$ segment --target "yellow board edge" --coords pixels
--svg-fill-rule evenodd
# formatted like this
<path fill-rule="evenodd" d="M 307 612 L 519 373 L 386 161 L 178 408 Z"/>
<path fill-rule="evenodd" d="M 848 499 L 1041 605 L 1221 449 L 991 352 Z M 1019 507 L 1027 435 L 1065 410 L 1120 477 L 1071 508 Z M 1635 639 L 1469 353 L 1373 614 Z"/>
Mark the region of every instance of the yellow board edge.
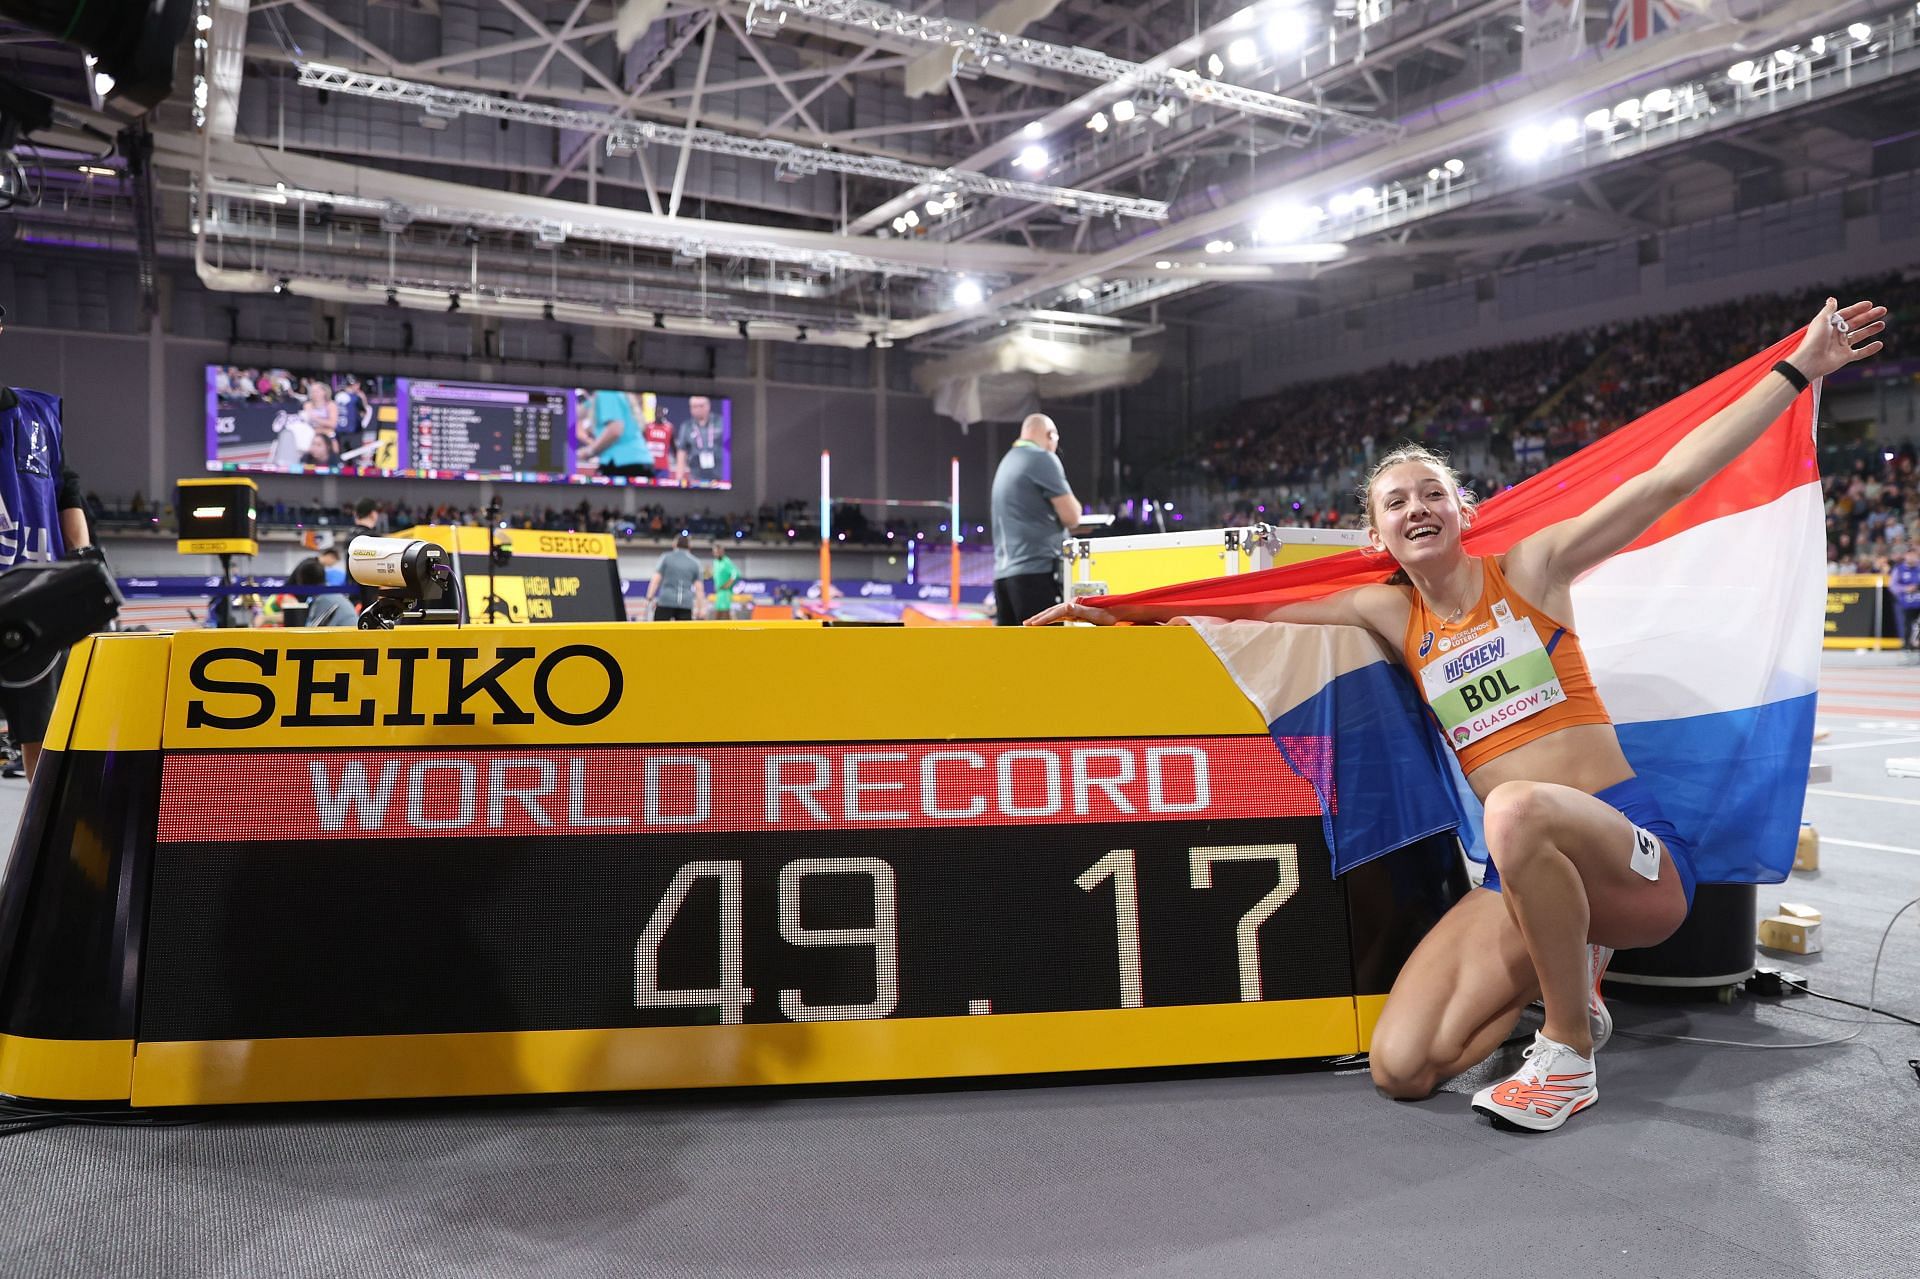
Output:
<path fill-rule="evenodd" d="M 67 749 L 83 687 L 87 677 L 97 637 L 89 636 L 78 643 L 70 651 L 42 744 L 43 751 L 58 751 Z"/>
<path fill-rule="evenodd" d="M 1371 1037 L 1389 996 L 1383 994 L 1358 995 L 1354 1000 L 1357 1022 L 1357 1051 L 1364 1052 L 1370 1051 Z"/>
<path fill-rule="evenodd" d="M 130 1095 L 134 1064 L 134 1041 L 127 1039 L 97 1040 L 54 1040 L 0 1033 L 0 1095 L 50 1101 L 126 1101 Z"/>
<path fill-rule="evenodd" d="M 70 750 L 111 751 L 155 750 L 160 748 L 173 638 L 166 634 L 114 634 L 95 637 L 83 685 L 77 692 L 78 707 L 71 724 Z"/>
<path fill-rule="evenodd" d="M 1856 649 L 1897 650 L 1903 646 L 1902 641 L 1899 637 L 1824 637 L 1823 649 Z"/>
<path fill-rule="evenodd" d="M 140 1042 L 133 1058 L 132 1104 L 154 1106 L 534 1094 L 810 1084 L 1090 1071 L 1339 1056 L 1357 1051 L 1354 1001 L 1347 996 L 1257 1003 L 893 1020 L 252 1040 Z"/>

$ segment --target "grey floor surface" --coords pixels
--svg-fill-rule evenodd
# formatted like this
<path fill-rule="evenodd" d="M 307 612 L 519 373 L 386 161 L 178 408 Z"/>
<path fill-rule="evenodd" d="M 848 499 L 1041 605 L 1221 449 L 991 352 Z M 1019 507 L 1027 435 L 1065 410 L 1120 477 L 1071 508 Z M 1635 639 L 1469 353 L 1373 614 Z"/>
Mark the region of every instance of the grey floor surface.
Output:
<path fill-rule="evenodd" d="M 1654 1276 L 1911 1275 L 1920 1267 L 1920 1083 L 1907 1059 L 1920 1057 L 1920 1030 L 1810 999 L 1678 1006 L 1614 999 L 1621 1035 L 1601 1058 L 1602 1102 L 1557 1134 L 1531 1138 L 1493 1131 L 1456 1092 L 1413 1105 L 1380 1100 L 1360 1074 L 1255 1072 L 1022 1086 L 678 1096 L 592 1104 L 419 1106 L 256 1112 L 170 1129 L 53 1128 L 0 1138 L 0 1272 L 9 1275 L 1487 1275 Z M 1830 657 L 1818 754 L 1836 773 L 1807 803 L 1824 839 L 1822 871 L 1760 891 L 1764 911 L 1786 897 L 1823 908 L 1826 951 L 1811 958 L 1764 956 L 1808 975 L 1819 990 L 1864 1001 L 1876 944 L 1897 906 L 1920 895 L 1920 781 L 1886 777 L 1888 756 L 1920 756 L 1920 670 L 1877 657 Z M 1894 928 L 1879 970 L 1879 1001 L 1920 1018 L 1920 906 Z M 1847 1044 L 1762 1051 L 1639 1037 L 1678 1034 L 1780 1046 L 1857 1033 Z M 17 818 L 21 784 L 0 782 L 0 824 Z"/>

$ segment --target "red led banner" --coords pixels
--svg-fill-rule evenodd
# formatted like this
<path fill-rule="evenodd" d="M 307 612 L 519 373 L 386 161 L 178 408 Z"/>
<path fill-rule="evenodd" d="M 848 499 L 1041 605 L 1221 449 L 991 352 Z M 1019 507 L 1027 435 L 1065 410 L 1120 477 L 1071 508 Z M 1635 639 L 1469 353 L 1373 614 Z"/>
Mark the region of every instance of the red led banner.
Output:
<path fill-rule="evenodd" d="M 713 832 L 1212 820 L 1318 815 L 1313 789 L 1286 766 L 1266 736 L 923 743 L 793 744 L 432 751 L 306 751 L 174 753 L 164 760 L 159 825 L 160 842 L 219 842 L 382 837 L 704 834 Z M 1324 743 L 1289 739 L 1294 755 L 1324 756 Z"/>

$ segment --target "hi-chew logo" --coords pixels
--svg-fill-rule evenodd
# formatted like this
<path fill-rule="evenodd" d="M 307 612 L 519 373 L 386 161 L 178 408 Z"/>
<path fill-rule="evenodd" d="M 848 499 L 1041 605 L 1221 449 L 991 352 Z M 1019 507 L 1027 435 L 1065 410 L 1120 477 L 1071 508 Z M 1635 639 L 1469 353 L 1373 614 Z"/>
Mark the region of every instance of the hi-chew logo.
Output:
<path fill-rule="evenodd" d="M 1496 637 L 1447 661 L 1443 667 L 1443 678 L 1450 684 L 1479 669 L 1498 662 L 1505 657 L 1506 645 L 1504 637 Z"/>

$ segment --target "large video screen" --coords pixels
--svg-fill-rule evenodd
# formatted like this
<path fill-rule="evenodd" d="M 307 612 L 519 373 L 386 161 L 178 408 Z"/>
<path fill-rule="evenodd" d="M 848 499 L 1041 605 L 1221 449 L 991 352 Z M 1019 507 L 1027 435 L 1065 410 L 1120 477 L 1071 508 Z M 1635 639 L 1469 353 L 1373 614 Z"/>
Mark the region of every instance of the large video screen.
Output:
<path fill-rule="evenodd" d="M 732 400 L 713 395 L 526 386 L 441 379 L 381 377 L 211 365 L 207 369 L 207 465 L 210 470 L 303 474 L 347 474 L 439 479 L 494 479 L 529 482 L 731 488 Z"/>
<path fill-rule="evenodd" d="M 209 364 L 206 371 L 206 460 L 210 470 L 335 474 L 397 474 L 402 466 L 397 391 L 404 379 Z"/>

